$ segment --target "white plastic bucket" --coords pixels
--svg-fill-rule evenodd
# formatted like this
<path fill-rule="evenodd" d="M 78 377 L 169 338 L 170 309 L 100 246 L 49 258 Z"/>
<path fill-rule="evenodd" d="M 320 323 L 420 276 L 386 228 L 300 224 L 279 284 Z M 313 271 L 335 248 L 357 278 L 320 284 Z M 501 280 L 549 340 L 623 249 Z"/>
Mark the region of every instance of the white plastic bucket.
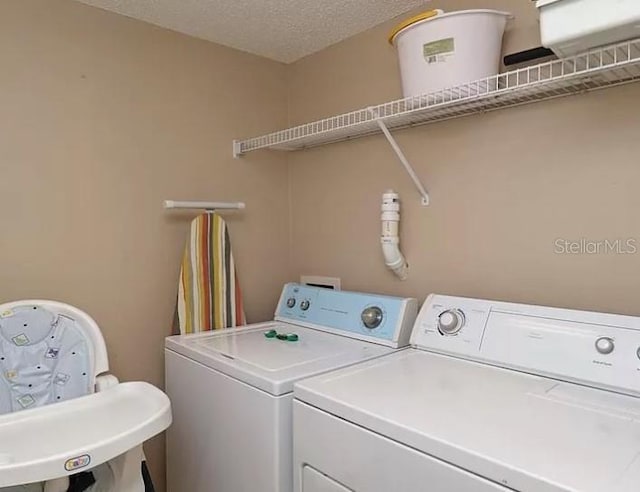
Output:
<path fill-rule="evenodd" d="M 508 13 L 499 11 L 482 9 L 450 12 L 445 14 L 442 10 L 427 12 L 404 22 L 391 34 L 389 41 L 397 47 L 404 97 L 418 96 L 474 81 L 495 75 L 499 72 L 503 36 L 508 18 L 513 17 Z"/>

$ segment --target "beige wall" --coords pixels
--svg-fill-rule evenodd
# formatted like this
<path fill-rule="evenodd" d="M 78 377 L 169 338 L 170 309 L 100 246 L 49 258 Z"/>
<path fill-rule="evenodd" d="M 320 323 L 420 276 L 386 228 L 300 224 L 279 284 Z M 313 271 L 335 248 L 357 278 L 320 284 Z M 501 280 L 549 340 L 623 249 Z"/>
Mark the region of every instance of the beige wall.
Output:
<path fill-rule="evenodd" d="M 558 238 L 599 240 L 640 236 L 640 193 L 636 192 L 640 177 L 638 162 L 640 119 L 636 102 L 640 95 L 640 84 L 397 132 L 397 138 L 431 195 L 432 206 L 422 208 L 416 191 L 384 139 L 378 136 L 299 152 L 289 156 L 292 196 L 292 257 L 294 272 L 342 276 L 344 288 L 426 297 L 433 292 L 639 314 L 638 293 L 640 286 L 640 255 L 554 255 L 554 241 Z M 395 51 L 385 42 L 393 21 L 290 65 L 290 123 L 298 123 L 402 97 Z M 403 199 L 402 248 L 410 264 L 410 278 L 403 284 L 382 263 L 379 241 L 380 194 L 390 187 L 400 192 Z M 505 38 L 505 53 L 539 45 L 537 17 L 531 1 L 487 0 L 481 6 L 511 10 L 517 16 Z M 451 10 L 478 7 L 476 0 L 433 1 L 430 5 Z"/>
<path fill-rule="evenodd" d="M 17 0 L 0 2 L 0 227 L 0 299 L 51 298 L 75 304 L 92 314 L 101 325 L 108 344 L 113 372 L 125 380 L 144 380 L 163 385 L 163 337 L 168 334 L 173 314 L 180 257 L 192 213 L 165 213 L 162 208 L 163 199 L 242 200 L 248 204 L 245 212 L 227 215 L 250 322 L 270 318 L 281 286 L 287 279 L 288 234 L 287 164 L 283 154 L 258 153 L 237 161 L 231 157 L 231 139 L 264 132 L 286 124 L 285 66 L 65 0 Z M 162 491 L 163 455 L 159 440 L 148 448 L 151 466 Z"/>
<path fill-rule="evenodd" d="M 555 238 L 614 239 L 640 236 L 636 211 L 640 206 L 635 184 L 640 181 L 638 126 L 640 118 L 633 103 L 640 95 L 640 84 L 399 132 L 398 139 L 432 195 L 432 206 L 421 208 L 416 191 L 381 136 L 290 154 L 255 152 L 235 162 L 231 157 L 231 140 L 298 123 L 400 97 L 401 93 L 395 51 L 385 43 L 392 21 L 302 60 L 288 67 L 65 0 L 19 0 L 0 2 L 0 218 L 4 233 L 0 239 L 0 300 L 40 296 L 70 302 L 90 312 L 102 326 L 109 346 L 113 371 L 125 380 L 144 379 L 162 386 L 162 344 L 173 314 L 178 264 L 191 213 L 163 213 L 162 199 L 244 200 L 248 210 L 227 215 L 250 322 L 270 318 L 282 282 L 303 273 L 340 276 L 346 288 L 425 297 L 430 291 L 637 314 L 640 255 L 567 256 L 554 254 Z M 380 193 L 389 187 L 400 191 L 403 198 L 402 247 L 410 263 L 410 279 L 402 284 L 383 266 L 378 238 Z M 510 53 L 538 44 L 536 15 L 529 1 L 489 0 L 482 6 L 509 9 L 518 15 L 504 41 Z M 147 448 L 152 468 L 162 491 L 163 454 L 160 439 Z M 474 0 L 433 1 L 449 10 L 478 6 Z"/>

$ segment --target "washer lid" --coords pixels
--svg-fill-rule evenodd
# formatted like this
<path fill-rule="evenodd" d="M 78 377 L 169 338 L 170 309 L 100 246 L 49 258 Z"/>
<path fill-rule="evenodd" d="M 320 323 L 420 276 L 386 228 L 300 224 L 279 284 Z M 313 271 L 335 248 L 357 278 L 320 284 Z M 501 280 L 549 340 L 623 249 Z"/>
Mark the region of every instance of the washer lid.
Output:
<path fill-rule="evenodd" d="M 269 322 L 246 327 L 192 335 L 171 337 L 166 339 L 166 348 L 185 356 L 274 395 L 280 395 L 291 392 L 295 381 L 334 369 L 343 367 L 393 352 L 393 349 L 372 343 L 323 332 L 287 323 Z M 288 341 L 264 335 L 273 329 L 279 334 L 298 334 L 298 341 Z"/>
<path fill-rule="evenodd" d="M 296 383 L 294 393 L 297 399 L 447 462 L 516 490 L 555 492 L 571 490 L 586 492 L 636 492 L 640 478 L 640 399 L 422 351 L 411 349 L 393 355 Z"/>

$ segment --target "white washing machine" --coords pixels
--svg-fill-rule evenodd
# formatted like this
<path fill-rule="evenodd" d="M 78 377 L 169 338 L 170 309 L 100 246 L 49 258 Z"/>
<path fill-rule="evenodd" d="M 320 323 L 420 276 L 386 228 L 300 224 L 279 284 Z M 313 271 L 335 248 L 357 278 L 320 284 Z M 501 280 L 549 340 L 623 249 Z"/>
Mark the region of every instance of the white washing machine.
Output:
<path fill-rule="evenodd" d="M 294 491 L 299 492 L 490 492 L 505 491 L 548 492 L 637 492 L 640 488 L 640 318 L 441 296 L 431 296 L 422 308 L 411 337 L 412 349 L 296 383 L 294 393 Z"/>
<path fill-rule="evenodd" d="M 185 336 L 171 337 L 166 340 L 166 389 L 173 406 L 174 423 L 167 436 L 168 492 L 290 492 L 292 488 L 292 416 L 293 384 L 297 380 L 395 352 L 398 347 L 407 346 L 417 311 L 417 300 L 331 290 L 288 283 L 284 288 L 276 312 L 275 321 L 228 330 Z"/>

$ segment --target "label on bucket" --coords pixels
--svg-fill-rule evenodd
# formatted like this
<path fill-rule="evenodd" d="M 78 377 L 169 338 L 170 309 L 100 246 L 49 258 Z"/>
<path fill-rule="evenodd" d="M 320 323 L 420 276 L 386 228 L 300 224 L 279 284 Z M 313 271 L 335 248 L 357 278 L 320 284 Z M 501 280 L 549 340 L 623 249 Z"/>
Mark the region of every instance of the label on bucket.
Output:
<path fill-rule="evenodd" d="M 423 55 L 428 64 L 434 63 L 443 62 L 450 56 L 455 53 L 455 38 L 446 38 L 443 39 L 427 43 L 423 45 Z"/>

